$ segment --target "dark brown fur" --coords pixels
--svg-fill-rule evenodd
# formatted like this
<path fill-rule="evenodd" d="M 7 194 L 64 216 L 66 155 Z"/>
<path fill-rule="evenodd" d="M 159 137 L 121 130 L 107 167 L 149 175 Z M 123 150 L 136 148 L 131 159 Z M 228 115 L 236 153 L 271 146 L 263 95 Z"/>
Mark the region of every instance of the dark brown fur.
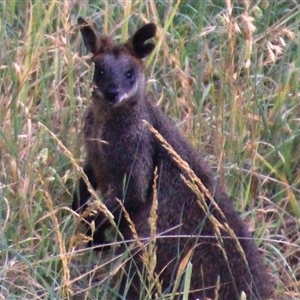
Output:
<path fill-rule="evenodd" d="M 145 79 L 142 59 L 151 53 L 155 45 L 145 42 L 154 36 L 156 28 L 154 24 L 145 25 L 124 45 L 115 44 L 110 38 L 101 36 L 80 17 L 79 22 L 86 47 L 94 55 L 93 60 L 95 64 L 93 101 L 87 111 L 84 128 L 85 143 L 87 152 L 85 166 L 85 171 L 93 187 L 100 190 L 104 197 L 104 202 L 118 221 L 121 214 L 119 228 L 126 239 L 132 239 L 132 233 L 116 199 L 121 199 L 135 226 L 140 237 L 150 237 L 148 221 L 152 200 L 152 191 L 154 168 L 158 167 L 158 210 L 157 232 L 161 235 L 165 232 L 176 237 L 157 240 L 157 262 L 156 273 L 160 274 L 164 291 L 171 291 L 177 266 L 190 248 L 195 247 L 191 261 L 193 268 L 190 299 L 214 298 L 219 276 L 219 300 L 237 300 L 243 290 L 247 295 L 247 300 L 266 299 L 272 295 L 273 289 L 261 258 L 249 233 L 222 187 L 213 180 L 213 174 L 204 159 L 193 149 L 168 118 L 152 102 L 146 94 Z M 227 222 L 237 236 L 247 258 L 249 269 L 233 241 L 224 230 L 223 246 L 229 260 L 228 265 L 221 251 L 221 246 L 214 237 L 214 231 L 211 223 L 198 204 L 196 196 L 180 177 L 181 170 L 161 144 L 145 125 L 143 119 L 151 124 L 189 165 L 213 196 L 226 217 Z M 77 211 L 84 209 L 90 194 L 81 178 L 78 191 L 74 197 L 72 208 Z M 100 214 L 96 219 L 97 231 L 93 237 L 94 244 L 105 244 L 104 232 L 110 223 Z M 135 275 L 126 299 L 140 299 L 139 288 L 139 278 Z M 212 209 L 211 213 L 223 224 L 223 219 L 217 211 Z M 137 256 L 138 267 L 142 263 Z M 186 237 L 179 238 L 179 234 Z M 188 238 L 191 235 L 198 236 Z"/>

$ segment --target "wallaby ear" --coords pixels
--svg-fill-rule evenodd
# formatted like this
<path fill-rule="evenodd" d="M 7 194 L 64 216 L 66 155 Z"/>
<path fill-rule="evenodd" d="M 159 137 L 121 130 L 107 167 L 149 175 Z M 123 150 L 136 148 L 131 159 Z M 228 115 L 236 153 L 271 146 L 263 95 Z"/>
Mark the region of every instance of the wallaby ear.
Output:
<path fill-rule="evenodd" d="M 143 58 L 147 56 L 152 52 L 155 47 L 155 43 L 144 43 L 148 40 L 154 37 L 156 33 L 156 25 L 152 23 L 148 23 L 139 29 L 133 36 L 131 40 L 131 45 L 137 57 L 142 59 Z"/>
<path fill-rule="evenodd" d="M 98 37 L 96 32 L 83 18 L 79 17 L 77 22 L 80 27 L 80 29 L 83 39 L 85 45 L 89 52 L 96 54 L 98 49 Z"/>

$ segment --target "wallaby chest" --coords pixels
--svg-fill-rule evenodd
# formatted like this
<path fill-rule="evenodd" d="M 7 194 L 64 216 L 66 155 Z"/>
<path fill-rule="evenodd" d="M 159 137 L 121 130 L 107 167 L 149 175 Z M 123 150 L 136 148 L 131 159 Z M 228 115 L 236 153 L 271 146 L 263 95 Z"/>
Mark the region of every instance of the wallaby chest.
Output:
<path fill-rule="evenodd" d="M 147 113 L 136 108 L 129 107 L 118 112 L 107 112 L 99 114 L 92 106 L 88 108 L 85 120 L 84 131 L 84 136 L 87 152 L 87 160 L 93 167 L 99 179 L 101 176 L 101 181 L 111 181 L 113 177 L 120 177 L 119 180 L 123 180 L 124 176 L 129 174 L 136 161 L 143 159 L 146 161 L 152 159 L 149 154 L 149 150 L 152 146 L 151 138 L 143 121 L 148 119 Z"/>

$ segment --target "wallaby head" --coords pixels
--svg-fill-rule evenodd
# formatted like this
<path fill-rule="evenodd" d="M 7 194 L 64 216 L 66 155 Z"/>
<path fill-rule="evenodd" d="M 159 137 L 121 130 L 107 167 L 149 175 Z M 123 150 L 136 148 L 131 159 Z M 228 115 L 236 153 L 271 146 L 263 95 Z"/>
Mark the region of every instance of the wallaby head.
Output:
<path fill-rule="evenodd" d="M 152 23 L 147 24 L 140 28 L 125 44 L 117 44 L 113 42 L 111 38 L 100 34 L 83 19 L 79 17 L 78 22 L 85 46 L 93 55 L 92 59 L 95 65 L 93 83 L 94 91 L 93 96 L 95 101 L 101 101 L 104 105 L 112 107 L 120 106 L 125 103 L 132 102 L 136 102 L 144 97 L 145 89 L 145 77 L 142 59 L 148 56 L 153 50 L 155 46 L 153 43 L 146 43 L 146 41 L 154 37 L 156 32 L 156 25 Z"/>

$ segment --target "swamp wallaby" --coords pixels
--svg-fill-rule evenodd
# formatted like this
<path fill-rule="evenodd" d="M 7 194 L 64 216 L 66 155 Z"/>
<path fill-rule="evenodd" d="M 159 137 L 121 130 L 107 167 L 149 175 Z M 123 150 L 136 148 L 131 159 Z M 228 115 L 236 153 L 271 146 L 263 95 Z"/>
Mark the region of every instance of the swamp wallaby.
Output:
<path fill-rule="evenodd" d="M 125 44 L 117 44 L 110 38 L 99 33 L 83 19 L 79 17 L 78 22 L 85 46 L 93 55 L 94 70 L 92 102 L 86 113 L 85 122 L 83 131 L 87 153 L 84 170 L 93 188 L 99 190 L 104 198 L 103 202 L 114 216 L 120 230 L 125 239 L 133 239 L 132 231 L 117 199 L 121 200 L 132 221 L 140 238 L 149 238 L 150 232 L 148 220 L 153 200 L 154 169 L 158 173 L 157 188 L 157 234 L 156 249 L 157 261 L 155 271 L 159 276 L 164 293 L 172 291 L 179 267 L 188 256 L 192 266 L 189 299 L 204 299 L 239 300 L 242 292 L 246 293 L 248 300 L 269 298 L 273 292 L 273 288 L 261 257 L 249 233 L 222 187 L 213 179 L 213 175 L 207 163 L 179 132 L 173 124 L 152 101 L 146 93 L 146 81 L 142 59 L 148 56 L 155 47 L 153 43 L 147 41 L 156 35 L 156 26 L 151 23 L 141 27 Z M 146 124 L 146 122 L 156 129 L 167 142 L 188 165 L 214 198 L 204 195 L 206 209 L 201 208 L 196 194 L 181 177 L 182 169 Z M 72 209 L 79 212 L 84 210 L 91 195 L 83 179 L 80 179 L 78 188 L 74 195 Z M 96 230 L 93 234 L 93 245 L 105 244 L 105 231 L 111 224 L 100 212 L 95 218 Z M 140 277 L 128 268 L 132 280 L 126 299 L 146 299 L 141 296 Z M 136 265 L 142 268 L 140 254 L 136 254 Z M 177 295 L 181 292 L 182 282 L 178 286 Z M 229 227 L 240 242 L 233 238 Z M 216 229 L 213 221 L 220 222 Z M 177 297 L 182 300 L 182 295 Z"/>

